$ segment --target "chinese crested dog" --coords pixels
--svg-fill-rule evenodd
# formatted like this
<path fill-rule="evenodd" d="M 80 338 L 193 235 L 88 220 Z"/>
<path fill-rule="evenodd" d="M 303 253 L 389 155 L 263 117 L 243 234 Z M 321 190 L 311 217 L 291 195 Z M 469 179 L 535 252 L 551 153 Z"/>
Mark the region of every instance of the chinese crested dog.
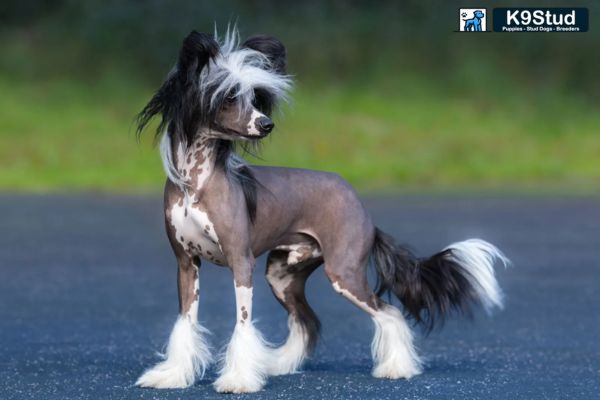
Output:
<path fill-rule="evenodd" d="M 354 191 L 345 181 L 335 174 L 302 169 L 251 166 L 235 153 L 235 143 L 246 145 L 266 136 L 275 128 L 270 113 L 291 87 L 291 79 L 286 73 L 286 49 L 277 39 L 259 34 L 240 44 L 234 28 L 221 41 L 215 36 L 192 31 L 184 40 L 177 63 L 163 84 L 138 117 L 139 134 L 156 115 L 161 117 L 157 133 L 160 138 L 160 153 L 168 177 L 164 192 L 164 209 L 167 234 L 178 264 L 179 316 L 172 330 L 163 360 L 145 372 L 137 381 L 138 386 L 157 388 L 181 388 L 190 386 L 203 374 L 213 358 L 205 337 L 207 332 L 198 322 L 199 270 L 202 259 L 232 269 L 236 303 L 235 328 L 220 361 L 219 376 L 213 387 L 219 392 L 243 393 L 260 391 L 269 376 L 293 373 L 298 370 L 315 345 L 321 325 L 307 301 L 304 291 L 307 278 L 321 265 L 335 290 L 371 317 L 376 328 L 371 348 L 374 362 L 373 377 L 394 379 L 410 378 L 422 372 L 422 362 L 413 344 L 413 335 L 407 317 L 429 328 L 451 312 L 469 310 L 473 304 L 481 304 L 486 310 L 502 306 L 502 294 L 495 278 L 494 262 L 509 262 L 496 247 L 482 240 L 472 239 L 452 244 L 428 258 L 418 258 L 376 227 Z M 268 251 L 266 277 L 273 293 L 288 313 L 289 334 L 285 343 L 279 347 L 270 346 L 253 324 L 252 278 L 256 257 Z M 389 291 L 402 302 L 403 311 L 383 301 L 381 296 Z M 379 281 L 374 291 L 366 278 L 370 259 Z"/>

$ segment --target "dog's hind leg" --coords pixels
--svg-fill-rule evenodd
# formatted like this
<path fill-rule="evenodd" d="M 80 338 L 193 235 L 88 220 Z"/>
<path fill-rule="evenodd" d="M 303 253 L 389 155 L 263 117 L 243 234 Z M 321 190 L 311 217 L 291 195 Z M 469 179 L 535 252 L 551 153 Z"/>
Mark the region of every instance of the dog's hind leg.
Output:
<path fill-rule="evenodd" d="M 273 293 L 288 313 L 288 321 L 289 333 L 285 344 L 274 349 L 269 371 L 270 375 L 282 375 L 297 372 L 305 358 L 315 347 L 321 325 L 316 315 L 309 305 L 305 296 L 305 282 L 312 272 L 321 265 L 323 261 L 317 248 L 312 248 L 309 244 L 306 248 L 307 259 L 300 258 L 302 254 L 298 249 L 287 250 L 274 250 L 270 252 L 267 261 L 266 276 Z"/>
<path fill-rule="evenodd" d="M 372 355 L 374 362 L 373 377 L 395 379 L 413 377 L 421 372 L 421 363 L 413 342 L 413 335 L 409 326 L 401 312 L 395 307 L 380 300 L 368 285 L 366 269 L 368 264 L 369 247 L 358 251 L 346 246 L 336 254 L 329 256 L 325 253 L 325 271 L 335 290 L 371 316 L 375 326 L 375 333 L 371 347 Z"/>
<path fill-rule="evenodd" d="M 169 338 L 165 354 L 162 355 L 164 360 L 145 372 L 136 382 L 137 386 L 157 388 L 184 388 L 192 385 L 197 377 L 202 377 L 206 368 L 211 361 L 211 354 L 204 337 L 207 331 L 199 325 L 197 318 L 199 291 L 199 269 L 200 261 L 185 254 L 178 254 L 178 281 L 180 313 Z"/>

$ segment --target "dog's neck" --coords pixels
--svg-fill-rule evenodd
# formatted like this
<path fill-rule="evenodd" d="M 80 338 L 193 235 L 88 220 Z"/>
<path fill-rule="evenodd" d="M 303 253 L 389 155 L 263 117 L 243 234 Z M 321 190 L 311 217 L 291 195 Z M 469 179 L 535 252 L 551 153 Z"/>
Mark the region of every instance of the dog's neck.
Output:
<path fill-rule="evenodd" d="M 175 165 L 180 175 L 186 184 L 187 192 L 199 192 L 204 189 L 209 178 L 215 170 L 217 154 L 216 148 L 217 144 L 217 139 L 209 138 L 203 135 L 199 135 L 187 148 L 181 143 L 176 143 L 174 147 Z"/>

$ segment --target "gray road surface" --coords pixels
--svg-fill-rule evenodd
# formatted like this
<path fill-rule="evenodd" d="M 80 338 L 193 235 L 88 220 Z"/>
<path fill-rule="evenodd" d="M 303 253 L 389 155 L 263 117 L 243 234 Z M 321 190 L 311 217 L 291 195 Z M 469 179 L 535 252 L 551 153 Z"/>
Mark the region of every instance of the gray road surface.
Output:
<path fill-rule="evenodd" d="M 315 272 L 308 285 L 308 298 L 323 322 L 323 335 L 316 352 L 301 374 L 272 378 L 262 392 L 243 398 L 410 399 L 600 399 L 600 199 L 452 197 L 409 197 L 365 200 L 377 224 L 425 256 L 452 242 L 477 235 L 498 245 L 514 262 L 514 267 L 499 272 L 499 280 L 507 295 L 506 309 L 492 316 L 476 315 L 473 321 L 453 319 L 440 331 L 419 339 L 419 347 L 427 359 L 425 373 L 409 381 L 378 380 L 370 377 L 371 362 L 369 348 L 373 328 L 368 317 L 333 292 L 322 271 Z M 164 391 L 140 389 L 132 385 L 142 370 L 156 361 L 155 351 L 164 343 L 177 313 L 175 264 L 163 232 L 160 195 L 126 197 L 0 195 L 0 399 L 181 399 L 238 398 L 216 394 L 210 385 L 216 374 L 214 369 L 191 389 Z M 211 343 L 218 348 L 225 344 L 234 324 L 234 294 L 229 270 L 205 264 L 201 272 L 200 318 L 212 332 Z M 255 311 L 259 327 L 270 341 L 281 342 L 286 335 L 286 316 L 264 282 L 264 257 L 256 270 Z"/>

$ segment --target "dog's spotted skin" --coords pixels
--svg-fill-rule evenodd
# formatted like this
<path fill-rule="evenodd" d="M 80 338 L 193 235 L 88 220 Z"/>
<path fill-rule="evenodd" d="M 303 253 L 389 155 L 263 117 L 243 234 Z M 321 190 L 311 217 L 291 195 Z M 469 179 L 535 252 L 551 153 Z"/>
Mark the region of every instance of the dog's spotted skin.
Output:
<path fill-rule="evenodd" d="M 412 316 L 418 319 L 423 308 L 427 313 L 471 300 L 474 293 L 485 304 L 500 304 L 501 295 L 493 274 L 493 260 L 504 257 L 493 245 L 477 240 L 458 243 L 426 260 L 418 259 L 375 228 L 367 211 L 350 185 L 335 174 L 312 170 L 246 165 L 233 151 L 231 141 L 263 138 L 272 131 L 274 125 L 269 116 L 275 103 L 291 85 L 285 72 L 286 48 L 276 39 L 258 35 L 239 45 L 230 35 L 222 45 L 209 35 L 192 32 L 184 41 L 177 66 L 141 114 L 140 130 L 158 113 L 162 118 L 161 155 L 169 178 L 165 186 L 165 219 L 168 237 L 178 263 L 179 318 L 169 341 L 167 359 L 147 371 L 137 382 L 141 387 L 180 388 L 190 386 L 211 361 L 210 351 L 203 338 L 204 331 L 195 319 L 198 302 L 200 258 L 227 266 L 232 270 L 236 301 L 236 325 L 223 356 L 215 388 L 218 392 L 237 393 L 257 392 L 263 388 L 268 376 L 296 372 L 314 345 L 319 332 L 319 321 L 305 298 L 305 280 L 321 265 L 335 290 L 371 316 L 377 328 L 372 348 L 375 365 L 373 376 L 395 379 L 412 377 L 421 371 L 410 327 L 399 310 L 385 303 L 374 293 L 367 279 L 368 260 L 373 255 L 378 276 L 406 305 L 412 305 Z M 289 334 L 285 343 L 277 348 L 268 345 L 252 323 L 253 273 L 257 257 L 268 252 L 266 277 L 276 297 L 288 313 Z"/>
<path fill-rule="evenodd" d="M 322 253 L 317 243 L 313 243 L 305 242 L 303 243 L 294 244 L 286 245 L 282 245 L 275 247 L 275 250 L 288 250 L 287 266 L 292 266 L 299 263 L 307 260 L 311 258 L 316 258 L 321 257 Z"/>
<path fill-rule="evenodd" d="M 176 196 L 176 201 L 166 205 L 166 220 L 173 231 L 173 235 L 190 257 L 197 256 L 219 265 L 224 265 L 226 262 L 213 224 L 207 212 L 199 201 L 204 190 L 204 186 L 214 167 L 214 152 L 209 139 L 199 139 L 189 147 L 187 151 L 183 150 L 181 145 L 178 146 L 176 164 L 182 176 L 188 177 L 186 189 L 180 196 Z"/>

